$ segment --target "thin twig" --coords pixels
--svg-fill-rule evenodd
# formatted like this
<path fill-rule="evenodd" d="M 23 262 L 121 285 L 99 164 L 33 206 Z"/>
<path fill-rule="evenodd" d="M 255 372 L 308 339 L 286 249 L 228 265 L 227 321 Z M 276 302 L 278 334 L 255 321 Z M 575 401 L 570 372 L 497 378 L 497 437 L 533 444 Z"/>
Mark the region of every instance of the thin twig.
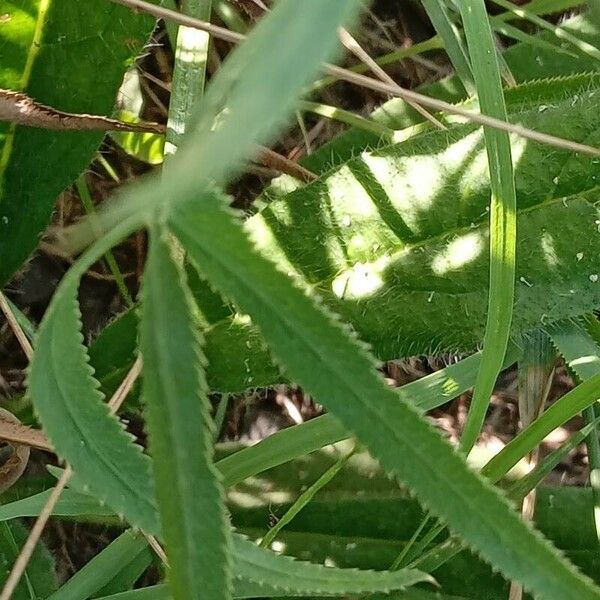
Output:
<path fill-rule="evenodd" d="M 340 28 L 338 34 L 342 44 L 369 68 L 381 81 L 386 82 L 394 86 L 397 84 L 390 75 L 367 53 L 353 36 L 345 28 Z M 427 120 L 431 122 L 436 127 L 440 129 L 447 129 L 445 125 L 432 115 L 425 109 L 417 103 L 413 101 L 406 102 Z"/>
<path fill-rule="evenodd" d="M 3 293 L 0 290 L 0 308 L 28 360 L 31 361 L 33 354 L 33 350 L 32 346 L 20 325 L 14 315 Z"/>
<path fill-rule="evenodd" d="M 379 81 L 327 63 L 322 66 L 327 73 L 339 79 L 385 94 L 390 94 L 401 98 L 406 101 L 412 101 L 424 106 L 464 117 L 470 121 L 513 133 L 521 137 L 552 146 L 592 156 L 600 156 L 600 149 L 554 136 L 538 132 L 481 114 L 469 111 L 440 100 L 403 88 L 398 85 Z M 115 3 L 143 11 L 158 17 L 191 27 L 207 31 L 217 38 L 237 44 L 245 40 L 245 36 L 203 21 L 192 18 L 175 11 L 151 4 L 142 0 L 109 0 Z"/>
<path fill-rule="evenodd" d="M 71 466 L 67 464 L 65 469 L 37 518 L 20 553 L 15 562 L 0 595 L 0 600 L 10 600 L 30 560 L 47 522 L 61 496 L 73 473 Z M 142 368 L 142 358 L 139 354 L 135 362 L 108 403 L 112 415 L 116 412 L 128 394 L 140 373 Z"/>
<path fill-rule="evenodd" d="M 305 183 L 310 183 L 318 178 L 316 174 L 297 163 L 274 151 L 269 148 L 263 146 L 259 146 L 257 161 L 264 166 L 268 167 L 280 172 L 291 176 Z"/>

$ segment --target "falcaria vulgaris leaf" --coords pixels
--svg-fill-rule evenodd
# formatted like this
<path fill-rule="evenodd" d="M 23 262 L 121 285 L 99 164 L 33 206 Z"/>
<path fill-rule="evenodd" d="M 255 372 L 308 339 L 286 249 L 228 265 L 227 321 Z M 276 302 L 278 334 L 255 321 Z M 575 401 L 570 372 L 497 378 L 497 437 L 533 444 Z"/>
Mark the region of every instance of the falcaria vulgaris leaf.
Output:
<path fill-rule="evenodd" d="M 157 226 L 152 232 L 143 288 L 143 309 L 140 327 L 140 344 L 144 361 L 143 392 L 156 483 L 155 487 L 161 516 L 162 532 L 169 560 L 169 582 L 174 599 L 202 598 L 225 599 L 229 597 L 229 525 L 225 517 L 220 477 L 212 461 L 212 421 L 210 413 L 197 323 L 192 319 L 190 300 L 180 272 L 170 256 L 170 247 Z"/>
<path fill-rule="evenodd" d="M 247 586 L 251 586 L 256 596 L 261 597 L 265 591 L 271 592 L 277 590 L 284 593 L 293 591 L 297 595 L 340 595 L 373 592 L 384 592 L 407 587 L 426 581 L 433 582 L 432 578 L 425 573 L 412 569 L 404 569 L 396 571 L 375 571 L 332 568 L 297 560 L 265 550 L 240 535 L 236 535 L 233 550 L 233 558 L 235 563 L 236 585 L 236 597 Z"/>
<path fill-rule="evenodd" d="M 600 592 L 589 580 L 578 573 L 542 536 L 521 520 L 498 491 L 469 469 L 464 461 L 412 407 L 399 400 L 376 372 L 374 359 L 285 275 L 259 253 L 225 205 L 222 197 L 216 192 L 173 208 L 169 218 L 169 225 L 203 275 L 258 325 L 276 357 L 281 361 L 291 378 L 327 407 L 338 420 L 363 443 L 388 472 L 398 476 L 436 516 L 440 518 L 469 545 L 509 578 L 520 582 L 533 593 L 546 600 L 563 600 L 568 597 L 590 600 L 600 598 Z"/>
<path fill-rule="evenodd" d="M 37 101 L 63 111 L 110 116 L 125 71 L 142 47 L 155 25 L 153 18 L 110 3 L 100 9 L 94 0 L 79 0 L 75 2 L 49 2 L 45 0 L 16 0 L 3 4 L 1 10 L 3 17 L 0 33 L 0 87 L 25 92 Z M 0 122 L 0 278 L 1 287 L 35 248 L 40 233 L 48 224 L 57 197 L 89 164 L 103 137 L 102 132 L 52 131 Z"/>
<path fill-rule="evenodd" d="M 70 463 L 78 480 L 90 494 L 109 505 L 118 515 L 123 516 L 132 524 L 154 534 L 159 533 L 157 508 L 155 504 L 150 462 L 116 418 L 110 414 L 88 362 L 87 350 L 83 344 L 77 294 L 79 278 L 112 242 L 110 238 L 93 248 L 71 269 L 57 290 L 39 328 L 28 379 L 29 391 L 37 414 L 58 455 Z"/>

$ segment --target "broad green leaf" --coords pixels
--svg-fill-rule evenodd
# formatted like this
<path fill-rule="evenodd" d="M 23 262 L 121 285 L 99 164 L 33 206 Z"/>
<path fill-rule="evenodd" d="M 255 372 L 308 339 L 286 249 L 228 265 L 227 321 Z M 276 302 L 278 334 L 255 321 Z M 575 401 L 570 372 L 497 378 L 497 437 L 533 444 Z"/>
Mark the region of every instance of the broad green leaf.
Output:
<path fill-rule="evenodd" d="M 115 241 L 113 237 L 108 237 L 87 252 L 63 279 L 39 328 L 29 375 L 29 391 L 40 420 L 58 455 L 67 460 L 86 489 L 98 499 L 107 503 L 118 515 L 126 517 L 132 525 L 136 525 L 153 534 L 159 532 L 149 461 L 115 417 L 111 415 L 88 365 L 87 349 L 83 346 L 80 330 L 80 314 L 77 302 L 77 288 L 80 276 Z M 119 236 L 121 231 L 115 230 L 114 237 Z"/>
<path fill-rule="evenodd" d="M 143 289 L 143 310 L 140 328 L 140 347 L 144 361 L 143 393 L 154 470 L 156 495 L 161 516 L 162 532 L 169 560 L 169 582 L 174 598 L 200 598 L 205 595 L 215 600 L 229 597 L 229 527 L 224 514 L 222 491 L 212 460 L 212 422 L 202 366 L 204 359 L 201 353 L 197 325 L 191 318 L 191 305 L 177 268 L 170 255 L 170 247 L 157 227 L 152 233 Z"/>
<path fill-rule="evenodd" d="M 47 600 L 82 600 L 96 596 L 96 593 L 110 582 L 118 572 L 140 555 L 147 553 L 147 543 L 143 535 L 126 531 L 110 544 L 75 574 L 53 594 Z"/>
<path fill-rule="evenodd" d="M 408 404 L 400 402 L 375 371 L 373 359 L 341 328 L 255 249 L 229 211 L 225 209 L 221 196 L 215 193 L 201 198 L 201 202 L 179 205 L 169 216 L 169 225 L 199 269 L 225 296 L 229 297 L 259 325 L 275 354 L 285 365 L 291 377 L 322 403 L 363 443 L 388 472 L 399 477 L 435 515 L 441 518 L 472 547 L 508 577 L 518 581 L 542 598 L 560 600 L 574 593 L 579 598 L 600 598 L 600 592 L 561 558 L 551 546 L 516 515 L 499 493 L 466 466 L 464 462 L 428 423 Z"/>
<path fill-rule="evenodd" d="M 101 10 L 95 0 L 79 0 L 75 2 L 53 2 L 49 0 L 13 0 L 1 8 L 3 18 L 0 31 L 0 87 L 23 91 L 40 102 L 65 111 L 105 115 L 111 114 L 125 70 L 140 50 L 154 27 L 154 19 L 108 2 Z M 0 282 L 2 287 L 35 248 L 40 233 L 47 225 L 59 193 L 72 183 L 90 162 L 102 139 L 102 133 L 49 131 L 0 123 Z"/>
<path fill-rule="evenodd" d="M 261 251 L 308 289 L 314 291 L 370 344 L 377 358 L 383 360 L 423 353 L 473 351 L 483 338 L 488 281 L 488 212 L 489 188 L 481 133 L 468 125 L 455 127 L 447 132 L 424 134 L 404 144 L 362 154 L 319 180 L 270 204 L 244 225 Z M 513 338 L 552 321 L 584 314 L 600 304 L 597 257 L 600 251 L 594 189 L 600 176 L 600 161 L 549 150 L 539 145 L 514 141 L 518 208 L 517 284 L 512 331 Z M 221 374 L 244 389 L 254 384 L 274 383 L 279 380 L 260 335 L 247 320 L 238 318 L 215 324 L 207 334 L 209 361 L 228 369 Z M 520 123 L 565 137 L 600 143 L 600 128 L 595 87 L 575 98 L 521 113 Z"/>

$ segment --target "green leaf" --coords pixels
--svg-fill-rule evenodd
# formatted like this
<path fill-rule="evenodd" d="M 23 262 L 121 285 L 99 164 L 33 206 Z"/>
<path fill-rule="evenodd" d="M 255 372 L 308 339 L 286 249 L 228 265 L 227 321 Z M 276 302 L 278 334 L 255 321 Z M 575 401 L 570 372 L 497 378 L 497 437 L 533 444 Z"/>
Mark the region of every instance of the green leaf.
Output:
<path fill-rule="evenodd" d="M 162 585 L 154 586 L 100 599 L 98 600 L 170 600 L 166 586 Z M 298 594 L 291 592 L 285 592 L 257 585 L 245 584 L 240 589 L 235 591 L 234 598 L 260 598 L 272 597 L 277 598 L 298 596 Z M 454 596 L 440 595 L 437 593 L 414 589 L 401 591 L 397 594 L 393 592 L 384 596 L 377 596 L 377 598 L 384 598 L 389 600 L 469 600 L 464 598 L 459 598 Z"/>
<path fill-rule="evenodd" d="M 420 0 L 437 32 L 444 41 L 444 47 L 465 89 L 469 95 L 473 95 L 475 91 L 475 84 L 469 58 L 460 32 L 451 20 L 447 9 L 443 0 Z"/>
<path fill-rule="evenodd" d="M 469 126 L 457 126 L 446 132 L 424 134 L 404 144 L 362 154 L 316 182 L 273 202 L 244 224 L 260 250 L 307 288 L 317 292 L 325 303 L 353 327 L 381 361 L 423 353 L 473 351 L 483 338 L 488 290 L 488 215 L 489 181 L 486 173 L 482 134 Z M 563 152 L 551 152 L 539 145 L 515 141 L 516 186 L 519 199 L 518 213 L 517 284 L 512 330 L 513 338 L 552 321 L 584 314 L 600 304 L 600 286 L 595 280 L 598 269 L 594 259 L 600 252 L 594 189 L 600 176 L 600 162 Z M 278 382 L 279 378 L 258 332 L 238 317 L 214 325 L 208 333 L 207 357 L 221 370 L 218 378 L 244 388 Z M 521 124 L 577 140 L 600 141 L 600 122 L 596 101 L 596 87 L 572 99 L 519 114 Z M 423 177 L 431 183 L 424 188 Z"/>
<path fill-rule="evenodd" d="M 58 455 L 67 460 L 74 469 L 75 475 L 92 494 L 109 505 L 119 515 L 126 515 L 130 522 L 154 534 L 158 533 L 156 512 L 149 460 L 133 442 L 133 437 L 125 431 L 117 418 L 111 415 L 88 365 L 87 351 L 82 342 L 80 315 L 77 300 L 77 288 L 80 276 L 113 242 L 115 238 L 109 237 L 87 252 L 64 278 L 55 294 L 39 328 L 29 375 L 29 391 L 40 420 Z"/>
<path fill-rule="evenodd" d="M 573 570 L 542 537 L 532 531 L 513 511 L 497 491 L 468 469 L 464 462 L 429 424 L 387 387 L 375 370 L 373 359 L 336 324 L 253 247 L 217 194 L 206 195 L 198 202 L 179 206 L 169 217 L 170 226 L 199 269 L 224 295 L 233 299 L 240 308 L 251 315 L 294 380 L 321 402 L 364 444 L 387 471 L 399 477 L 435 515 L 441 518 L 472 547 L 508 577 L 519 581 L 543 598 L 560 600 L 574 594 L 579 598 L 599 598 L 600 594 L 588 581 Z"/>
<path fill-rule="evenodd" d="M 37 600 L 37 598 L 45 598 L 55 590 L 57 585 L 54 562 L 45 544 L 39 542 L 28 564 L 23 576 L 11 598 L 15 600 Z M 28 536 L 28 529 L 18 522 L 0 524 L 0 560 L 1 564 L 0 571 L 0 586 L 4 584 Z"/>
<path fill-rule="evenodd" d="M 109 583 L 120 570 L 133 561 L 140 555 L 146 553 L 147 543 L 145 539 L 140 533 L 135 534 L 130 531 L 126 531 L 110 544 L 75 574 L 53 594 L 47 600 L 83 600 L 95 596 L 96 592 Z"/>
<path fill-rule="evenodd" d="M 143 288 L 143 310 L 140 328 L 140 347 L 144 361 L 143 396 L 147 406 L 146 413 L 154 469 L 156 493 L 162 521 L 162 531 L 169 560 L 169 581 L 174 599 L 199 598 L 205 595 L 215 600 L 229 597 L 229 529 L 224 513 L 221 487 L 212 460 L 212 422 L 202 366 L 204 359 L 201 353 L 196 323 L 191 319 L 190 300 L 181 280 L 181 275 L 171 257 L 168 243 L 157 228 L 152 232 Z"/>
<path fill-rule="evenodd" d="M 67 488 L 63 493 L 52 512 L 52 516 L 111 516 L 115 514 L 111 508 L 102 505 L 91 496 Z M 18 500 L 0 506 L 0 522 L 21 517 L 35 517 L 39 514 L 53 490 L 46 491 Z"/>
<path fill-rule="evenodd" d="M 460 448 L 468 453 L 474 445 L 480 432 L 495 383 L 501 368 L 509 339 L 515 294 L 516 250 L 517 245 L 516 212 L 516 196 L 510 138 L 508 132 L 483 126 L 490 178 L 491 198 L 489 206 L 490 219 L 489 226 L 489 276 L 488 307 L 483 344 L 482 362 L 477 378 L 473 397 L 460 441 Z M 459 4 L 464 27 L 477 90 L 477 95 L 482 113 L 504 121 L 508 120 L 495 44 L 492 34 L 484 0 L 465 0 Z"/>
<path fill-rule="evenodd" d="M 0 30 L 0 87 L 24 91 L 38 101 L 58 109 L 73 112 L 106 115 L 112 112 L 116 95 L 127 66 L 141 49 L 154 27 L 155 19 L 109 3 L 99 11 L 96 0 L 79 0 L 75 2 L 51 2 L 47 0 L 15 0 L 2 7 L 3 21 Z M 0 123 L 0 253 L 2 260 L 0 267 L 0 287 L 4 284 L 35 248 L 40 233 L 48 223 L 57 197 L 89 164 L 103 137 L 102 133 L 52 131 Z"/>
<path fill-rule="evenodd" d="M 300 561 L 262 549 L 252 542 L 236 535 L 233 555 L 236 567 L 235 572 L 237 577 L 249 582 L 284 592 L 293 591 L 295 595 L 307 595 L 312 594 L 335 595 L 354 594 L 371 591 L 388 591 L 413 585 L 420 582 L 433 580 L 422 572 L 409 569 L 375 572 L 337 569 Z M 243 588 L 243 584 L 237 583 L 237 589 Z"/>
<path fill-rule="evenodd" d="M 256 151 L 256 144 L 268 143 L 285 124 L 288 116 L 296 106 L 297 98 L 324 61 L 333 55 L 338 46 L 337 27 L 350 23 L 357 16 L 361 3 L 357 0 L 334 0 L 324 3 L 320 0 L 304 0 L 301 5 L 292 0 L 281 0 L 255 27 L 251 36 L 231 53 L 224 65 L 213 78 L 202 100 L 190 116 L 187 129 L 191 134 L 178 146 L 177 157 L 161 177 L 161 186 L 151 179 L 136 186 L 136 191 L 126 194 L 104 214 L 101 224 L 107 229 L 130 218 L 138 227 L 144 224 L 155 207 L 163 204 L 166 196 L 174 203 L 188 194 L 195 194 L 211 181 L 223 181 L 238 172 L 243 160 Z M 92 228 L 78 232 L 86 240 L 94 233 Z M 262 82 L 257 94 L 256 81 Z"/>
<path fill-rule="evenodd" d="M 561 77 L 581 72 L 597 71 L 597 62 L 586 56 L 575 57 L 569 54 L 557 53 L 554 49 L 532 48 L 530 43 L 520 43 L 508 48 L 503 55 L 515 78 L 520 84 L 534 80 Z M 302 160 L 302 164 L 314 172 L 323 173 L 359 154 L 363 151 L 380 145 L 379 137 L 356 129 L 351 129 L 318 148 L 309 156 Z M 403 129 L 422 122 L 423 117 L 398 97 L 385 103 L 371 114 L 371 118 L 388 127 L 395 129 Z M 451 102 L 462 102 L 466 97 L 464 89 L 457 76 L 451 76 L 433 84 L 425 86 L 419 90 L 428 95 Z M 596 45 L 600 45 L 600 32 L 585 15 L 579 15 L 566 21 L 562 26 L 578 37 Z M 536 36 L 541 40 L 546 42 L 555 40 L 555 36 L 547 32 Z M 513 90 L 509 89 L 505 91 L 506 101 L 510 112 Z M 560 6 L 555 11 L 559 12 L 566 9 Z M 539 104 L 547 103 L 540 98 Z M 555 12 L 550 6 L 548 12 Z M 518 99 L 514 102 L 518 107 Z"/>

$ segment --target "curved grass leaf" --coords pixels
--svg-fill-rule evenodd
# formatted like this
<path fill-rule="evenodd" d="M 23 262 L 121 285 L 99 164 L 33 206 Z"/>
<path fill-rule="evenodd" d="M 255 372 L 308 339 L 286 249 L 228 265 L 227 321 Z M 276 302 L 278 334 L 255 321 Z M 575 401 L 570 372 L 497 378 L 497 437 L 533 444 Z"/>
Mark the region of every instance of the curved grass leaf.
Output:
<path fill-rule="evenodd" d="M 167 587 L 163 585 L 157 585 L 146 588 L 135 590 L 121 594 L 99 598 L 98 600 L 170 600 Z M 397 593 L 393 592 L 384 596 L 377 595 L 377 599 L 388 600 L 471 600 L 467 598 L 453 596 L 441 595 L 436 592 L 431 592 L 419 589 L 410 589 Z M 292 592 L 285 593 L 274 589 L 270 589 L 263 586 L 244 584 L 240 589 L 236 589 L 233 598 L 259 598 L 271 597 L 278 598 L 299 596 Z"/>
<path fill-rule="evenodd" d="M 555 429 L 559 427 L 600 398 L 600 372 L 580 384 L 562 397 L 549 408 L 525 430 L 518 435 L 487 463 L 480 473 L 492 481 L 496 481 L 505 475 L 521 458 L 525 456 L 541 443 L 544 438 Z"/>
<path fill-rule="evenodd" d="M 95 114 L 111 114 L 117 91 L 127 67 L 140 50 L 155 25 L 154 18 L 135 13 L 124 7 L 108 3 L 100 11 L 95 0 L 79 0 L 75 2 L 50 2 L 46 0 L 15 0 L 2 6 L 3 20 L 0 29 L 0 87 L 24 91 L 40 102 L 65 111 Z M 103 133 L 52 131 L 0 123 L 0 288 L 36 247 L 39 233 L 47 226 L 58 194 L 75 180 L 90 161 L 103 137 Z"/>
<path fill-rule="evenodd" d="M 234 486 L 247 478 L 296 458 L 310 453 L 327 445 L 335 443 L 349 436 L 345 428 L 330 414 L 326 414 L 298 425 L 284 429 L 269 436 L 257 444 L 248 447 L 220 460 L 216 465 L 223 475 L 225 487 Z M 472 356 L 395 390 L 398 397 L 422 411 L 430 410 L 441 405 L 467 391 L 474 383 L 482 355 L 478 353 Z M 518 360 L 521 351 L 514 346 L 510 346 L 504 366 L 507 367 Z"/>
<path fill-rule="evenodd" d="M 215 600 L 229 597 L 229 530 L 222 503 L 222 492 L 212 460 L 212 423 L 202 367 L 203 361 L 196 326 L 191 317 L 190 302 L 177 268 L 170 255 L 169 246 L 156 227 L 152 233 L 143 289 L 143 310 L 140 328 L 140 347 L 144 361 L 143 393 L 156 483 L 155 487 L 162 521 L 162 531 L 169 560 L 169 581 L 174 599 L 210 597 Z"/>
<path fill-rule="evenodd" d="M 239 535 L 235 535 L 232 556 L 234 561 L 236 577 L 233 598 L 296 596 L 307 596 L 312 595 L 335 596 L 373 592 L 387 592 L 397 589 L 403 589 L 417 583 L 433 581 L 431 577 L 416 570 L 406 569 L 395 572 L 332 568 L 297 560 L 262 549 Z M 145 590 L 112 596 L 116 600 L 120 598 L 172 598 L 164 585 Z"/>
<path fill-rule="evenodd" d="M 509 338 L 514 304 L 517 236 L 516 221 L 516 195 L 509 133 L 493 128 L 483 127 L 490 178 L 491 198 L 490 202 L 489 247 L 490 251 L 488 305 L 483 345 L 482 363 L 477 378 L 473 397 L 460 442 L 461 449 L 468 453 L 475 443 L 482 426 L 491 395 L 504 358 Z M 504 121 L 508 120 L 495 44 L 492 34 L 484 0 L 465 0 L 459 4 L 465 31 L 481 112 Z"/>
<path fill-rule="evenodd" d="M 117 418 L 111 415 L 91 371 L 80 331 L 80 314 L 77 302 L 77 288 L 80 276 L 122 233 L 118 229 L 88 251 L 68 273 L 57 290 L 39 328 L 28 379 L 29 391 L 39 418 L 58 455 L 70 463 L 77 477 L 91 494 L 105 502 L 120 516 L 125 515 L 132 525 L 136 525 L 153 534 L 158 534 L 158 520 L 150 471 L 150 461 L 132 441 L 132 436 L 125 432 Z"/>
<path fill-rule="evenodd" d="M 505 500 L 487 483 L 468 469 L 464 462 L 415 410 L 398 399 L 375 371 L 373 359 L 337 325 L 254 248 L 219 196 L 215 194 L 204 196 L 199 204 L 191 203 L 177 207 L 169 216 L 169 225 L 199 269 L 224 295 L 233 299 L 240 308 L 252 316 L 293 379 L 327 407 L 369 450 L 387 471 L 398 476 L 436 516 L 441 518 L 474 549 L 508 577 L 523 583 L 526 588 L 548 600 L 561 600 L 573 594 L 582 599 L 599 599 L 600 592 L 563 560 L 551 546 L 516 515 Z"/>
<path fill-rule="evenodd" d="M 372 571 L 342 570 L 296 560 L 292 558 L 261 549 L 255 543 L 236 535 L 233 554 L 236 567 L 235 572 L 239 579 L 284 592 L 292 592 L 296 595 L 332 595 L 355 594 L 371 591 L 388 591 L 413 585 L 420 582 L 433 581 L 429 576 L 416 570 L 404 569 L 396 572 L 388 571 L 376 572 Z M 243 585 L 238 583 L 239 588 Z"/>

